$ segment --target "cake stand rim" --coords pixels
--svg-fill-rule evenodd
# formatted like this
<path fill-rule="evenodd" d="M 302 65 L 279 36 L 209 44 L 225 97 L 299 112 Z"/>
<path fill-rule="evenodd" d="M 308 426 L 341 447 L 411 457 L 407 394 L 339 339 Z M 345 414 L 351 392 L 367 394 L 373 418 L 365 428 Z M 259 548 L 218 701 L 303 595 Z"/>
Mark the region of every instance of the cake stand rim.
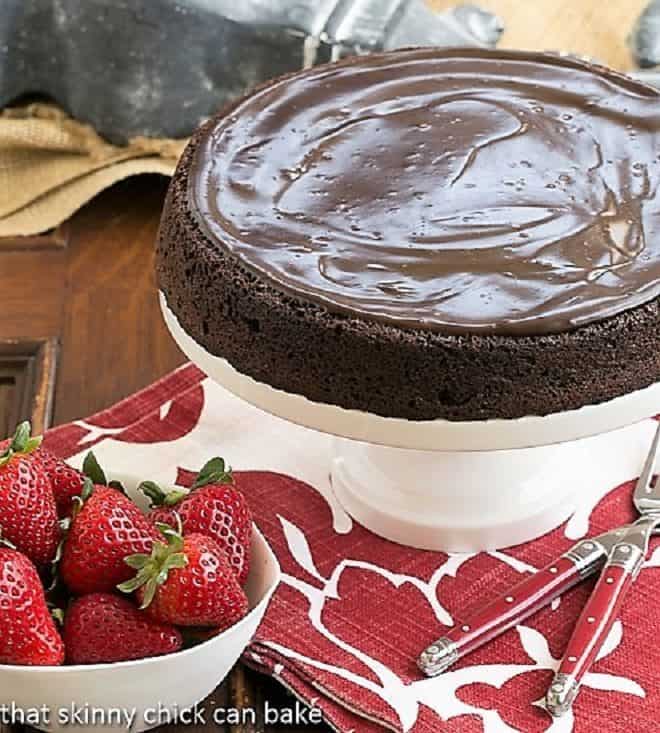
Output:
<path fill-rule="evenodd" d="M 290 393 L 259 381 L 237 370 L 225 359 L 210 353 L 187 333 L 167 303 L 163 292 L 159 290 L 159 300 L 165 323 L 172 336 L 185 355 L 213 380 L 240 398 L 269 413 L 302 426 L 342 438 L 393 447 L 417 450 L 470 452 L 522 449 L 559 444 L 603 434 L 649 418 L 660 411 L 660 382 L 604 402 L 544 416 L 529 416 L 513 419 L 493 419 L 477 421 L 453 421 L 442 419 L 419 421 L 384 416 L 325 403 L 315 402 L 300 394 Z"/>

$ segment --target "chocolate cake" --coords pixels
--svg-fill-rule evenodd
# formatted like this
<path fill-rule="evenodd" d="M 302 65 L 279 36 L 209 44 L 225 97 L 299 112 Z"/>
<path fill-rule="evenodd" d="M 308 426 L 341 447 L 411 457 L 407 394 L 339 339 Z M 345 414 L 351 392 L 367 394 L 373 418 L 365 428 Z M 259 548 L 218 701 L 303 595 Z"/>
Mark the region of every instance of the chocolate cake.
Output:
<path fill-rule="evenodd" d="M 158 239 L 157 273 L 167 303 L 189 335 L 211 353 L 227 359 L 237 370 L 269 385 L 325 403 L 401 418 L 467 420 L 544 415 L 605 401 L 660 381 L 660 95 L 653 89 L 610 70 L 570 58 L 518 52 L 415 49 L 357 58 L 279 78 L 233 104 L 195 133 L 171 182 Z"/>

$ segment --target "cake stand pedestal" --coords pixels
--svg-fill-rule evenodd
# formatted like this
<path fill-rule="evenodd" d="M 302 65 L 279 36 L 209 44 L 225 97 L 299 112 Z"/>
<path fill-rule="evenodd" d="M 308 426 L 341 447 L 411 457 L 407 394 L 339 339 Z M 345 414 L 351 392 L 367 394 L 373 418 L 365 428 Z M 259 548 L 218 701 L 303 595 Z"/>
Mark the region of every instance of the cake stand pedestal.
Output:
<path fill-rule="evenodd" d="M 334 493 L 347 512 L 358 522 L 383 537 L 412 547 L 457 552 L 497 549 L 533 539 L 554 528 L 570 516 L 582 492 L 599 481 L 632 478 L 638 473 L 648 446 L 636 423 L 660 411 L 660 383 L 608 402 L 550 416 L 503 420 L 453 422 L 445 420 L 409 421 L 313 402 L 303 397 L 273 388 L 235 370 L 227 361 L 209 353 L 185 332 L 161 295 L 161 306 L 166 324 L 183 352 L 214 380 L 249 403 L 295 423 L 336 436 L 330 469 Z"/>

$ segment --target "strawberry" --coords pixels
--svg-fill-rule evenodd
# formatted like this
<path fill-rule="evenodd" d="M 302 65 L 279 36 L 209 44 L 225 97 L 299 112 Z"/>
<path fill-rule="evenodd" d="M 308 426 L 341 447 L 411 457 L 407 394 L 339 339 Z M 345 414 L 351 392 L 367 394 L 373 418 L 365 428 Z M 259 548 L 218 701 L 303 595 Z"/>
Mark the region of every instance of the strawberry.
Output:
<path fill-rule="evenodd" d="M 161 624 L 153 620 L 126 599 L 111 594 L 97 593 L 78 598 L 70 606 L 65 617 L 64 634 L 67 663 L 75 664 L 111 663 L 159 656 L 176 652 L 182 648 L 182 634 L 171 625 Z"/>
<path fill-rule="evenodd" d="M 74 515 L 64 543 L 59 570 L 61 578 L 72 593 L 79 595 L 102 592 L 112 592 L 118 584 L 129 579 L 132 574 L 123 559 L 132 554 L 151 552 L 154 541 L 161 537 L 156 528 L 148 521 L 135 504 L 115 488 L 93 484 L 87 478 L 82 498 Z"/>
<path fill-rule="evenodd" d="M 82 492 L 85 475 L 65 462 L 46 449 L 42 447 L 37 450 L 38 457 L 45 471 L 51 482 L 53 492 L 57 506 L 58 516 L 62 518 L 70 516 L 74 498 L 80 496 Z"/>
<path fill-rule="evenodd" d="M 44 592 L 37 570 L 30 560 L 22 553 L 6 547 L 0 547 L 0 643 L 0 664 L 49 666 L 60 665 L 64 662 L 64 645 L 48 609 Z"/>
<path fill-rule="evenodd" d="M 51 483 L 60 520 L 70 516 L 75 498 L 80 496 L 82 492 L 85 476 L 89 476 L 96 483 L 106 485 L 113 485 L 113 482 L 108 483 L 103 472 L 94 455 L 91 451 L 85 457 L 83 465 L 83 471 L 79 471 L 41 445 L 33 451 L 33 455 L 40 461 Z M 0 451 L 9 444 L 9 440 L 0 444 Z"/>
<path fill-rule="evenodd" d="M 24 422 L 19 425 L 13 438 L 0 456 L 0 534 L 39 567 L 52 562 L 55 557 L 60 538 L 57 509 L 51 483 L 35 451 L 40 446 L 41 438 L 30 436 L 30 423 Z"/>
<path fill-rule="evenodd" d="M 252 532 L 252 516 L 244 494 L 235 487 L 230 467 L 226 467 L 222 458 L 213 458 L 205 465 L 194 482 L 192 492 L 177 490 L 166 493 L 154 482 L 143 482 L 139 488 L 150 499 L 152 507 L 149 517 L 155 523 L 161 523 L 177 528 L 177 515 L 181 518 L 184 534 L 201 533 L 214 539 L 226 554 L 240 584 L 244 586 L 249 573 Z"/>
<path fill-rule="evenodd" d="M 151 555 L 139 554 L 126 558 L 127 565 L 138 571 L 134 578 L 120 585 L 119 589 L 127 593 L 136 592 L 142 608 L 155 620 L 181 626 L 214 627 L 220 630 L 228 628 L 242 618 L 247 613 L 248 601 L 223 551 L 213 539 L 205 535 L 194 533 L 183 537 L 180 532 L 166 525 L 158 525 L 166 541 L 155 542 Z"/>

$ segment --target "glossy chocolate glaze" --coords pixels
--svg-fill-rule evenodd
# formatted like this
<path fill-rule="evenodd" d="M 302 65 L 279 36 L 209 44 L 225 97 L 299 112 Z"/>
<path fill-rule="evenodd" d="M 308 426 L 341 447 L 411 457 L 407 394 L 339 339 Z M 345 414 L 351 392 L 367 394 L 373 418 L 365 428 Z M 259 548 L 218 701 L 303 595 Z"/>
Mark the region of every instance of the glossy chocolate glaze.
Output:
<path fill-rule="evenodd" d="M 281 79 L 248 97 L 206 133 L 196 153 L 189 195 L 203 228 L 213 241 L 283 290 L 338 311 L 402 326 L 458 333 L 539 334 L 565 331 L 630 309 L 660 295 L 660 202 L 657 193 L 660 170 L 660 99 L 657 91 L 612 72 L 575 60 L 539 54 L 477 50 L 439 51 L 421 49 L 359 58 Z"/>

